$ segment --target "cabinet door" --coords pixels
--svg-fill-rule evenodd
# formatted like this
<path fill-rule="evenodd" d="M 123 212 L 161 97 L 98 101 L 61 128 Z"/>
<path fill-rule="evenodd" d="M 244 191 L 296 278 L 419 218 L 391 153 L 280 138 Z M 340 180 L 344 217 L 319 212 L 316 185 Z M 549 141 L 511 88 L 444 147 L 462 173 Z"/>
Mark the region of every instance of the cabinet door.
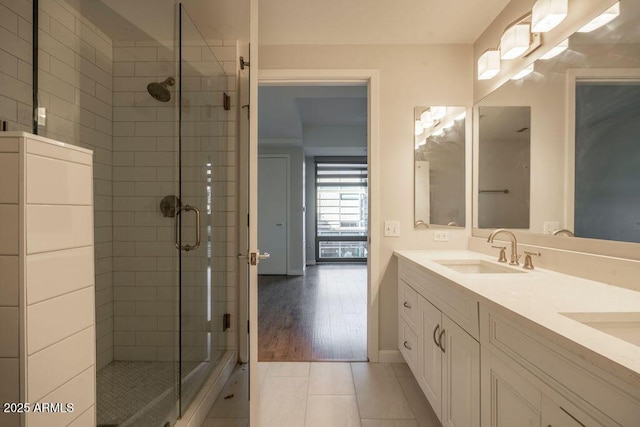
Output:
<path fill-rule="evenodd" d="M 539 390 L 519 375 L 500 358 L 487 348 L 482 347 L 482 383 L 481 388 L 482 408 L 482 427 L 540 427 L 542 422 L 541 411 L 541 403 L 542 395 Z"/>
<path fill-rule="evenodd" d="M 546 396 L 543 396 L 542 407 L 542 425 L 545 427 L 600 427 L 603 425 L 596 421 L 582 411 L 572 406 L 566 408 L 555 402 Z"/>
<path fill-rule="evenodd" d="M 419 371 L 418 368 L 419 341 L 418 336 L 404 319 L 400 319 L 400 333 L 399 348 L 407 363 L 414 374 Z"/>
<path fill-rule="evenodd" d="M 420 365 L 418 381 L 432 407 L 440 420 L 442 421 L 441 414 L 442 360 L 442 351 L 436 342 L 442 329 L 441 320 L 441 312 L 434 306 L 425 299 L 419 296 L 419 305 L 421 328 L 421 340 Z"/>
<path fill-rule="evenodd" d="M 442 416 L 441 421 L 444 427 L 480 427 L 480 346 L 478 342 L 445 315 L 442 315 L 442 328 L 444 328 L 444 334 L 441 341 L 442 352 Z"/>

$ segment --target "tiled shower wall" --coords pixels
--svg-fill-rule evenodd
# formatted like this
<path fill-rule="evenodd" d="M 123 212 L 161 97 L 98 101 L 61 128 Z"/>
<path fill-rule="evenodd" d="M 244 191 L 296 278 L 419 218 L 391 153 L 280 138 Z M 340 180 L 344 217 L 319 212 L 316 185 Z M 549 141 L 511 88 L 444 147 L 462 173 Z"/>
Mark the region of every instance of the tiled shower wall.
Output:
<path fill-rule="evenodd" d="M 0 119 L 8 122 L 8 129 L 12 131 L 21 131 L 32 132 L 32 113 L 31 109 L 32 101 L 32 2 L 25 0 L 0 0 Z"/>
<path fill-rule="evenodd" d="M 40 0 L 39 27 L 39 105 L 47 109 L 47 125 L 38 127 L 40 135 L 93 150 L 94 156 L 94 214 L 96 314 L 97 369 L 113 360 L 113 344 L 112 200 L 112 40 L 74 9 L 62 0 Z"/>
<path fill-rule="evenodd" d="M 176 86 L 170 87 L 173 99 L 166 104 L 153 99 L 146 90 L 147 84 L 176 76 L 174 49 L 158 43 L 148 42 L 117 42 L 114 48 L 114 218 L 114 351 L 116 360 L 176 360 L 178 291 L 176 287 L 177 269 L 174 245 L 174 218 L 164 217 L 158 208 L 163 197 L 177 194 L 175 165 L 177 161 Z M 183 203 L 198 206 L 202 212 L 203 223 L 201 229 L 203 248 L 183 255 L 183 327 L 188 331 L 183 337 L 183 356 L 193 360 L 203 360 L 206 342 L 206 294 L 204 285 L 207 278 L 207 196 L 204 188 L 209 168 L 212 173 L 212 206 L 211 219 L 213 241 L 211 281 L 213 285 L 214 300 L 221 300 L 212 311 L 221 315 L 230 305 L 235 313 L 235 257 L 236 173 L 235 112 L 222 110 L 222 88 L 226 85 L 235 102 L 235 78 L 204 78 L 216 63 L 208 47 L 190 46 L 185 48 L 183 54 L 188 63 L 184 65 L 183 138 Z M 234 75 L 236 42 L 225 44 L 220 42 L 213 49 L 233 64 L 226 65 Z M 185 240 L 192 240 L 195 230 L 184 226 Z M 233 329 L 226 334 L 235 347 L 236 338 Z M 184 213 L 184 224 L 193 222 L 192 214 Z M 212 320 L 216 331 L 222 321 L 220 316 Z M 228 287 L 234 288 L 229 292 L 219 292 Z M 210 159 L 211 167 L 206 167 L 206 159 Z"/>

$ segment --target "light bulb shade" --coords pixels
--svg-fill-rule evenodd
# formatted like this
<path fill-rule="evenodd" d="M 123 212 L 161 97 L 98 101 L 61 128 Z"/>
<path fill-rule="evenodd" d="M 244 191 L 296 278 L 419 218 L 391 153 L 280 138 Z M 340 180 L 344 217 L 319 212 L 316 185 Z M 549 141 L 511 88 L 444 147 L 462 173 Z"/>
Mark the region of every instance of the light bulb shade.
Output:
<path fill-rule="evenodd" d="M 507 29 L 502 36 L 500 45 L 501 59 L 513 59 L 519 57 L 528 49 L 530 42 L 530 28 L 529 24 L 517 24 Z"/>
<path fill-rule="evenodd" d="M 620 15 L 620 6 L 618 2 L 594 19 L 577 31 L 585 33 L 593 31 L 605 25 Z"/>
<path fill-rule="evenodd" d="M 567 15 L 568 7 L 568 0 L 537 0 L 533 7 L 532 14 L 532 23 L 531 32 L 547 32 L 551 30 L 564 20 Z"/>
<path fill-rule="evenodd" d="M 567 49 L 569 45 L 569 39 L 565 39 L 565 40 L 554 47 L 539 58 L 543 60 L 550 59 L 558 55 Z"/>
<path fill-rule="evenodd" d="M 422 113 L 420 117 L 420 121 L 423 128 L 426 129 L 431 127 L 434 125 L 434 121 L 431 115 L 431 111 L 428 109 Z"/>
<path fill-rule="evenodd" d="M 523 69 L 512 77 L 511 80 L 518 80 L 530 74 L 534 71 L 534 65 L 533 63 Z"/>
<path fill-rule="evenodd" d="M 424 129 L 420 120 L 417 120 L 415 121 L 414 134 L 417 136 L 423 133 Z"/>
<path fill-rule="evenodd" d="M 431 114 L 431 118 L 435 121 L 442 119 L 446 114 L 446 111 L 447 107 L 443 106 L 432 106 L 431 108 L 430 106 Z"/>
<path fill-rule="evenodd" d="M 478 60 L 478 80 L 485 80 L 490 79 L 496 76 L 500 71 L 500 51 L 496 50 L 488 50 L 481 55 Z"/>

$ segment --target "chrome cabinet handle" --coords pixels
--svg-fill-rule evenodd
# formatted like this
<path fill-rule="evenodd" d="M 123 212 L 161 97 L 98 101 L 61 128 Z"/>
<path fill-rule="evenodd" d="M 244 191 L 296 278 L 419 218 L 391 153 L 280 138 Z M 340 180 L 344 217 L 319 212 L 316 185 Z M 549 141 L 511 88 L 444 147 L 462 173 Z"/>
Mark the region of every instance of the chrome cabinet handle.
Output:
<path fill-rule="evenodd" d="M 197 249 L 201 245 L 200 232 L 200 210 L 194 206 L 186 205 L 183 207 L 179 207 L 176 209 L 175 222 L 175 242 L 176 248 L 180 250 L 189 251 Z M 179 238 L 179 233 L 178 231 L 180 227 L 179 216 L 182 211 L 191 211 L 195 212 L 196 216 L 196 241 L 194 245 L 180 245 Z"/>
<path fill-rule="evenodd" d="M 440 326 L 438 323 L 434 329 L 433 334 L 433 340 L 436 346 L 439 347 L 441 347 L 440 346 L 437 340 L 436 336 L 437 332 L 440 327 Z"/>
<path fill-rule="evenodd" d="M 444 354 L 445 352 L 446 354 L 445 347 L 443 344 L 442 339 L 446 331 L 445 329 L 442 329 L 441 333 L 439 335 L 438 340 L 438 344 Z"/>
<path fill-rule="evenodd" d="M 276 226 L 278 227 L 282 227 L 286 224 L 282 223 L 277 223 Z"/>
<path fill-rule="evenodd" d="M 262 253 L 258 253 L 258 259 L 269 259 L 270 257 L 270 253 L 266 252 Z"/>
<path fill-rule="evenodd" d="M 411 309 L 412 307 L 409 303 L 405 301 L 403 305 L 406 308 Z"/>
<path fill-rule="evenodd" d="M 403 345 L 405 345 L 403 346 L 409 350 L 412 350 L 411 346 L 408 345 L 408 341 L 404 341 Z"/>

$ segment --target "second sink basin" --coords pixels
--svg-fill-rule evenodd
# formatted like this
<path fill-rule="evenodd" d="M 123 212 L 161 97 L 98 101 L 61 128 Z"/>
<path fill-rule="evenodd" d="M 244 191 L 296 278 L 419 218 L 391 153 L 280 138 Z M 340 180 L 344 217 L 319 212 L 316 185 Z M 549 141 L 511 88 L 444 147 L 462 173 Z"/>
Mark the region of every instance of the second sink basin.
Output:
<path fill-rule="evenodd" d="M 623 340 L 637 346 L 640 346 L 640 312 L 578 312 L 572 313 L 566 312 L 560 314 L 573 320 Z"/>
<path fill-rule="evenodd" d="M 491 274 L 514 273 L 522 273 L 525 271 L 509 267 L 496 264 L 482 260 L 476 259 L 448 259 L 446 260 L 433 260 L 437 263 L 460 273 L 473 274 Z"/>

